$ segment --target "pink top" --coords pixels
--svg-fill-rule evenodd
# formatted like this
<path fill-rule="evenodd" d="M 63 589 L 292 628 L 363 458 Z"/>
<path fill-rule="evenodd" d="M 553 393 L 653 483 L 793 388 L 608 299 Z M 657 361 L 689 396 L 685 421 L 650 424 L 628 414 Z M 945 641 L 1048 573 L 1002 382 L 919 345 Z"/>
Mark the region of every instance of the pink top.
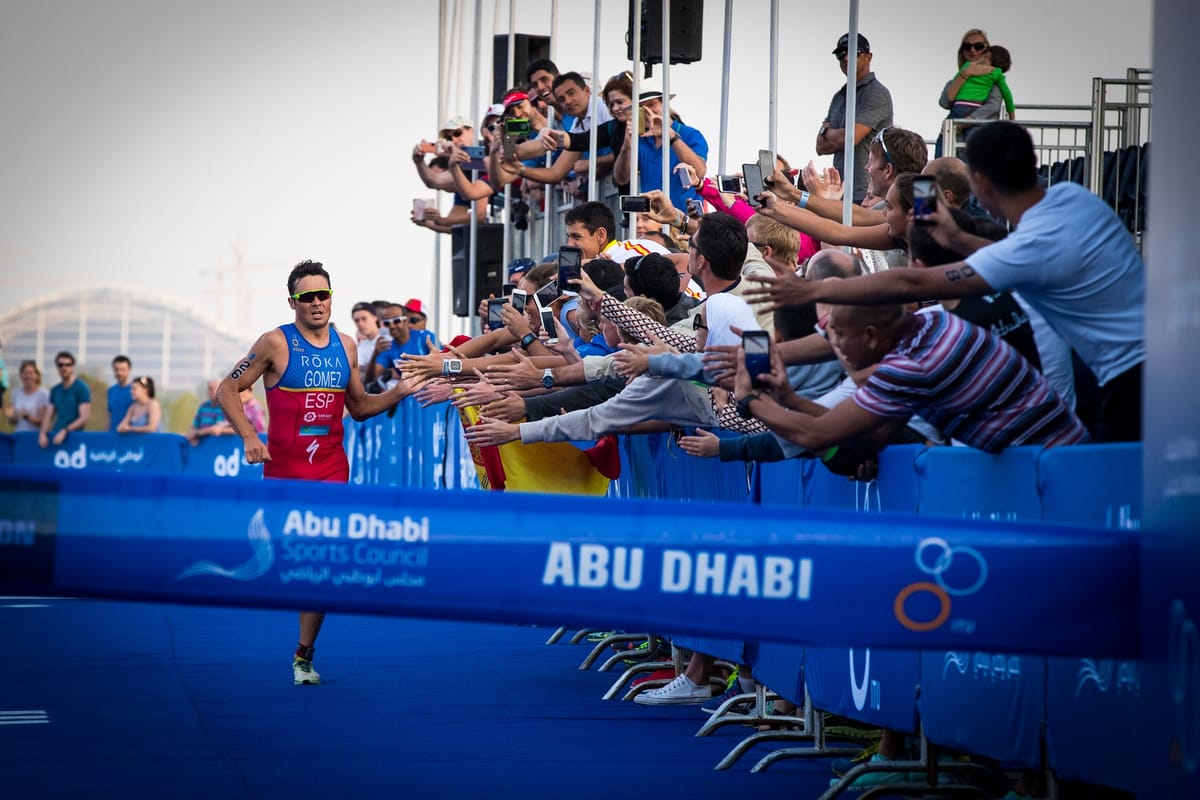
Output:
<path fill-rule="evenodd" d="M 724 201 L 722 194 L 711 179 L 706 177 L 697 191 L 701 196 L 718 210 L 734 217 L 744 224 L 758 212 L 741 196 L 736 196 L 732 204 L 727 206 Z M 799 247 L 797 263 L 803 262 L 821 250 L 821 244 L 805 233 L 799 231 Z"/>

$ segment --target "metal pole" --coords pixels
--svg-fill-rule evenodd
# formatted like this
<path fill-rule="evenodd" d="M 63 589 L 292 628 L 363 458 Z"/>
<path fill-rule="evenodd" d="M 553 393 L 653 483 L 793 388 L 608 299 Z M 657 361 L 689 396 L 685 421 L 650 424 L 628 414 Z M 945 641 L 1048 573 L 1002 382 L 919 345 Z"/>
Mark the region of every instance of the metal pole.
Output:
<path fill-rule="evenodd" d="M 597 163 L 598 135 L 597 124 L 599 95 L 601 87 L 599 82 L 601 7 L 601 0 L 594 0 L 593 66 L 589 108 L 590 121 L 589 128 L 589 151 L 588 184 L 587 196 L 589 201 L 594 201 L 598 199 L 597 182 Z"/>
<path fill-rule="evenodd" d="M 843 225 L 852 225 L 852 210 L 854 202 L 855 146 L 855 130 L 857 91 L 857 47 L 858 25 L 858 0 L 849 0 L 849 19 L 847 49 L 846 119 L 845 123 L 844 164 L 843 186 L 848 187 L 843 199 Z"/>
<path fill-rule="evenodd" d="M 633 127 L 633 135 L 631 141 L 632 149 L 630 153 L 630 192 L 635 195 L 640 193 L 639 166 L 639 154 L 640 136 L 637 128 L 640 115 L 640 96 L 643 70 L 642 63 L 642 27 L 641 22 L 644 11 L 643 0 L 634 0 L 633 48 L 632 79 L 632 109 L 628 125 Z M 636 214 L 630 220 L 636 233 Z"/>
<path fill-rule="evenodd" d="M 510 213 L 511 191 L 511 184 L 506 184 L 503 193 L 503 206 L 501 211 L 503 223 L 502 256 L 503 271 L 502 278 L 507 279 L 507 265 L 512 261 L 512 229 Z M 514 85 L 515 59 L 515 6 L 516 0 L 509 0 L 509 12 L 507 46 L 506 80 L 504 92 Z"/>
<path fill-rule="evenodd" d="M 477 248 L 478 222 L 474 204 L 473 200 L 468 205 L 469 213 L 468 306 L 467 310 L 470 317 L 470 329 L 472 337 L 481 333 L 480 320 L 475 313 L 478 303 L 477 271 L 478 255 Z M 472 60 L 471 99 L 471 108 L 477 108 L 479 103 L 479 80 L 482 16 L 482 0 L 475 0 L 474 50 Z"/>
<path fill-rule="evenodd" d="M 778 113 L 778 73 L 779 39 L 779 18 L 780 12 L 778 0 L 771 0 L 770 9 L 771 18 L 770 31 L 769 63 L 768 144 L 770 150 L 773 154 L 777 154 Z M 764 175 L 764 179 L 771 176 Z"/>
<path fill-rule="evenodd" d="M 540 255 L 544 255 L 550 251 L 550 247 L 552 228 L 556 215 L 554 208 L 553 195 L 554 191 L 553 187 L 547 186 L 543 190 L 543 212 L 542 251 Z M 551 4 L 550 27 L 550 58 L 556 65 L 557 45 L 558 0 L 552 0 Z M 548 106 L 546 114 L 548 125 L 552 125 L 555 115 L 555 110 Z M 545 160 L 545 166 L 552 166 L 551 154 L 547 153 Z"/>
<path fill-rule="evenodd" d="M 1099 196 L 1103 194 L 1102 178 L 1104 145 L 1105 97 L 1106 93 L 1104 79 L 1099 77 L 1093 77 L 1092 93 L 1091 129 L 1088 138 L 1086 153 L 1089 175 L 1088 182 L 1090 191 Z"/>
<path fill-rule="evenodd" d="M 729 101 L 732 36 L 733 0 L 725 0 L 724 17 L 724 30 L 722 68 L 720 121 L 718 151 L 718 175 L 727 175 L 727 148 Z"/>
<path fill-rule="evenodd" d="M 438 62 L 439 66 L 437 78 L 438 85 L 436 118 L 434 122 L 435 127 L 444 119 L 445 67 L 447 57 L 445 40 L 447 35 L 447 0 L 439 0 L 438 25 Z M 442 273 L 440 235 L 434 235 L 433 270 L 433 281 L 431 304 L 433 312 L 432 326 L 434 330 L 447 330 L 442 324 Z"/>
<path fill-rule="evenodd" d="M 662 161 L 661 174 L 662 180 L 661 187 L 664 194 L 670 196 L 670 182 L 671 175 L 670 160 L 671 148 L 670 144 L 671 124 L 669 100 L 670 29 L 670 0 L 662 0 L 662 94 L 661 103 L 663 116 L 661 134 Z"/>

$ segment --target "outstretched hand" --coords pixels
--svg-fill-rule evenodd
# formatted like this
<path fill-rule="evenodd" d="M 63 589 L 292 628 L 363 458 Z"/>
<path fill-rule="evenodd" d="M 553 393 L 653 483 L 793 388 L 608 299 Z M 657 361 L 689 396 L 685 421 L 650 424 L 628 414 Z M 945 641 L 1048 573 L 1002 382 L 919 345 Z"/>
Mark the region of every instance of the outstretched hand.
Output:
<path fill-rule="evenodd" d="M 752 305 L 766 303 L 768 312 L 787 306 L 804 305 L 815 300 L 815 286 L 810 282 L 794 273 L 782 276 L 749 276 L 750 283 L 743 296 L 746 301 Z"/>
<path fill-rule="evenodd" d="M 500 445 L 521 439 L 518 425 L 487 417 L 481 417 L 475 424 L 465 429 L 465 436 L 468 442 L 481 446 Z"/>

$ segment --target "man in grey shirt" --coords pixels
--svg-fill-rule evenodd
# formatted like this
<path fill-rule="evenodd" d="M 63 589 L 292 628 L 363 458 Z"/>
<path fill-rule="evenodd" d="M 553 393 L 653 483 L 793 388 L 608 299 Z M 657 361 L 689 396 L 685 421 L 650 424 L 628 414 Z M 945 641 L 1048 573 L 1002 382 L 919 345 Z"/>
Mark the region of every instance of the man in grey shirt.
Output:
<path fill-rule="evenodd" d="M 834 154 L 833 165 L 843 177 L 844 184 L 853 186 L 854 203 L 861 203 L 867 192 L 867 176 L 865 167 L 871 138 L 880 130 L 893 125 L 893 106 L 889 90 L 878 81 L 870 68 L 872 57 L 868 40 L 860 33 L 857 38 L 856 73 L 857 92 L 854 131 L 855 152 L 853 181 L 848 181 L 845 174 L 844 151 L 846 136 L 846 85 L 833 96 L 827 115 L 817 135 L 816 152 L 821 155 Z M 838 58 L 842 72 L 848 76 L 848 34 L 841 37 L 832 53 Z"/>

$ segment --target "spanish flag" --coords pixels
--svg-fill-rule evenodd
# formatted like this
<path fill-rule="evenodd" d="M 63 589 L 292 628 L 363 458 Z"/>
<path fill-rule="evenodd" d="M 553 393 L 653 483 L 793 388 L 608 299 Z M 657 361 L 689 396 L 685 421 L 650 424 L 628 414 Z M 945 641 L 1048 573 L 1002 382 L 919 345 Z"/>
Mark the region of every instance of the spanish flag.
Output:
<path fill-rule="evenodd" d="M 608 491 L 609 481 L 594 464 L 591 456 L 570 443 L 562 442 L 523 444 L 517 441 L 498 446 L 479 446 L 473 443 L 469 444 L 481 488 L 486 489 L 565 494 L 604 495 Z M 458 409 L 465 430 L 481 418 L 477 407 L 470 406 Z"/>

